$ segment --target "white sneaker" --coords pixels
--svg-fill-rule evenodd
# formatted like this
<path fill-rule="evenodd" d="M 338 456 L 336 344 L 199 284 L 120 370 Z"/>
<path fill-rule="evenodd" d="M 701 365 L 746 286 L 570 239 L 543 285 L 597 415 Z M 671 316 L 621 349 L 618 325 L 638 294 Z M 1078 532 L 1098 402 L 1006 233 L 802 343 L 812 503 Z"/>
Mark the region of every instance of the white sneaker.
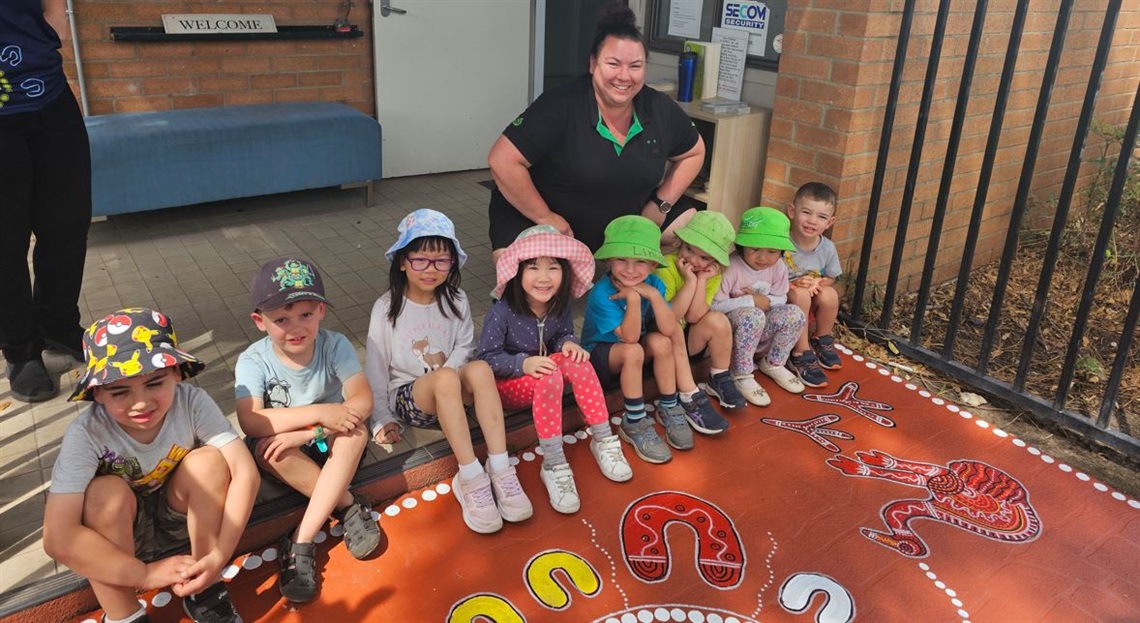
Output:
<path fill-rule="evenodd" d="M 762 407 L 767 406 L 771 403 L 771 399 L 765 389 L 757 383 L 753 375 L 733 377 L 733 380 L 736 387 L 748 402 L 753 405 Z"/>
<path fill-rule="evenodd" d="M 490 471 L 489 461 L 486 467 L 491 483 L 497 508 L 503 520 L 511 522 L 521 522 L 531 517 L 533 513 L 533 507 L 519 482 L 515 467 L 509 467 L 500 471 Z"/>
<path fill-rule="evenodd" d="M 485 474 L 480 474 L 474 478 L 466 481 L 457 474 L 452 481 L 452 489 L 461 506 L 463 518 L 467 526 L 476 533 L 487 534 L 496 532 L 502 528 L 502 518 L 499 511 L 496 507 L 492 491 L 492 484 L 490 478 Z"/>
<path fill-rule="evenodd" d="M 606 478 L 616 482 L 624 482 L 632 479 L 632 469 L 623 453 L 619 436 L 611 434 L 612 435 L 591 441 L 590 449 L 601 471 Z"/>
<path fill-rule="evenodd" d="M 805 386 L 798 376 L 783 366 L 774 366 L 768 363 L 766 358 L 761 358 L 758 364 L 759 371 L 767 376 L 777 383 L 780 387 L 789 392 L 795 394 L 799 394 L 805 391 Z"/>
<path fill-rule="evenodd" d="M 571 514 L 577 512 L 580 508 L 580 498 L 578 494 L 570 466 L 566 462 L 552 466 L 543 466 L 540 470 L 540 477 L 548 492 L 552 507 L 557 511 L 564 514 Z"/>

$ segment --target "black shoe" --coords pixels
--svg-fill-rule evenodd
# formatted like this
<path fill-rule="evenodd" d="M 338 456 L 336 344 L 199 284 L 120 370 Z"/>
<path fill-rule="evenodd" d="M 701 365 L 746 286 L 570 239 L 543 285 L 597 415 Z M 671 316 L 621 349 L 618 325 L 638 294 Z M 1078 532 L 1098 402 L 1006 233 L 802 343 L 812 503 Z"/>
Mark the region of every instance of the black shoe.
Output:
<path fill-rule="evenodd" d="M 42 402 L 53 398 L 59 394 L 59 388 L 57 383 L 47 371 L 41 358 L 18 362 L 8 362 L 7 376 L 10 382 L 12 395 L 18 400 L 29 403 Z"/>
<path fill-rule="evenodd" d="M 381 540 L 381 532 L 378 524 L 372 515 L 372 507 L 366 498 L 358 494 L 353 494 L 354 503 L 335 515 L 344 530 L 344 540 L 346 547 L 354 558 L 361 560 L 373 553 L 379 545 Z"/>
<path fill-rule="evenodd" d="M 184 612 L 196 623 L 244 623 L 241 617 L 236 611 L 224 582 L 220 581 L 198 594 L 183 599 Z"/>
<path fill-rule="evenodd" d="M 315 568 L 315 545 L 311 543 L 298 544 L 292 542 L 288 534 L 282 538 L 279 549 L 280 574 L 278 583 L 280 592 L 288 601 L 296 603 L 304 603 L 313 600 L 319 593 Z"/>

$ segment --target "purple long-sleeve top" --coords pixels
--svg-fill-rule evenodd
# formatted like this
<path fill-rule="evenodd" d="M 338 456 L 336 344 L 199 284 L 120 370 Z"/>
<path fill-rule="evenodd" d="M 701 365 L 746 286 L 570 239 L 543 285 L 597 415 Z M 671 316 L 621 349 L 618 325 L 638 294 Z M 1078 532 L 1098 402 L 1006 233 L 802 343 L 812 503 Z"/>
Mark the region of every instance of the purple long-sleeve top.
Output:
<path fill-rule="evenodd" d="M 523 375 L 523 363 L 527 357 L 540 355 L 540 343 L 545 345 L 545 350 L 542 354 L 547 356 L 559 352 L 566 342 L 579 342 L 575 336 L 571 309 L 568 305 L 559 316 L 548 316 L 543 320 L 513 312 L 505 301 L 499 300 L 490 307 L 483 323 L 476 357 L 488 363 L 496 377 L 511 378 Z"/>

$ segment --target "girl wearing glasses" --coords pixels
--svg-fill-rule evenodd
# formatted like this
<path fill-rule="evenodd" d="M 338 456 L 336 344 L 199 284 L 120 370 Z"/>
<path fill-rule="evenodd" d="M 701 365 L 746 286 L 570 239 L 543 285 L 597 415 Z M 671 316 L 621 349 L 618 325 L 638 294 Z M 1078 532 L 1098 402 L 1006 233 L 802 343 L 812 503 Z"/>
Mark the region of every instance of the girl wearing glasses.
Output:
<path fill-rule="evenodd" d="M 367 341 L 366 372 L 374 397 L 370 426 L 376 443 L 399 442 L 404 425 L 441 428 L 459 464 L 459 472 L 451 483 L 467 526 L 478 533 L 492 533 L 501 529 L 503 520 L 517 522 L 530 518 L 534 510 L 508 460 L 502 407 L 491 368 L 485 361 L 471 361 L 474 328 L 468 298 L 460 286 L 460 268 L 467 258 L 456 236 L 454 224 L 441 212 L 420 208 L 404 218 L 398 227 L 399 239 L 385 254 L 390 263 L 389 290 L 379 298 L 372 309 Z M 485 469 L 475 455 L 465 410 L 465 404 L 472 404 L 489 453 Z"/>

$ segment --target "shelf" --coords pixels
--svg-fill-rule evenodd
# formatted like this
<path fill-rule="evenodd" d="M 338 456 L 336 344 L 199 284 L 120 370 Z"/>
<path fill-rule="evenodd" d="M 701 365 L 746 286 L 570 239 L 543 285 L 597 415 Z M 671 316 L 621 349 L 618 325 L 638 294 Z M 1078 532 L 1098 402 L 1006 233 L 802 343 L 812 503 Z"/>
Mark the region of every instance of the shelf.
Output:
<path fill-rule="evenodd" d="M 333 39 L 346 39 L 363 37 L 363 32 L 355 25 L 351 25 L 345 30 L 339 30 L 331 26 L 300 25 L 296 26 L 277 26 L 277 33 L 213 33 L 167 34 L 162 26 L 132 27 L 110 27 L 111 39 L 116 42 L 168 42 L 191 41 L 223 41 Z"/>
<path fill-rule="evenodd" d="M 710 199 L 710 196 L 708 192 L 690 188 L 684 191 L 683 195 L 703 203 L 708 204 Z"/>

